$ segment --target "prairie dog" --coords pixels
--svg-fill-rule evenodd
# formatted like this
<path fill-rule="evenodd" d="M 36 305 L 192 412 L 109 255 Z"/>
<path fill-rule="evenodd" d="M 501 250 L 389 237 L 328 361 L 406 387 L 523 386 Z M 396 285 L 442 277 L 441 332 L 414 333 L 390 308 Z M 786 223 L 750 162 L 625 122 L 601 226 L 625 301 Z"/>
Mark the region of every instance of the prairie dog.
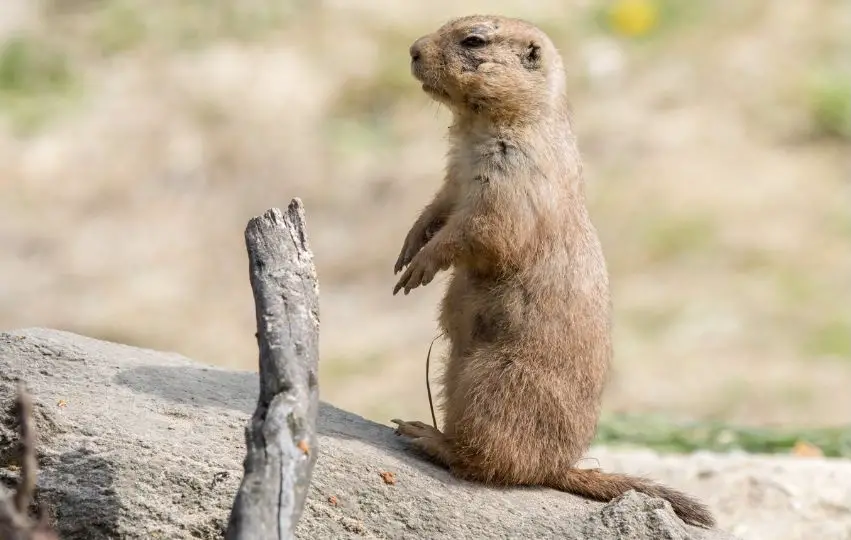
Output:
<path fill-rule="evenodd" d="M 581 160 L 571 125 L 562 59 L 547 34 L 528 22 L 504 17 L 476 15 L 455 19 L 410 46 L 412 73 L 429 96 L 448 107 L 453 114 L 445 180 L 432 201 L 425 207 L 407 235 L 394 270 L 402 273 L 393 294 L 429 284 L 439 270 L 453 270 L 441 307 L 440 325 L 451 343 L 439 401 L 443 417 L 442 432 L 424 423 L 395 420 L 398 434 L 409 437 L 413 445 L 460 478 L 496 485 L 541 485 L 606 502 L 631 489 L 668 500 L 683 521 L 707 527 L 715 526 L 714 518 L 706 506 L 690 496 L 644 478 L 574 467 L 592 443 L 600 413 L 601 398 L 611 358 L 611 305 L 607 269 L 598 236 L 586 209 Z"/>

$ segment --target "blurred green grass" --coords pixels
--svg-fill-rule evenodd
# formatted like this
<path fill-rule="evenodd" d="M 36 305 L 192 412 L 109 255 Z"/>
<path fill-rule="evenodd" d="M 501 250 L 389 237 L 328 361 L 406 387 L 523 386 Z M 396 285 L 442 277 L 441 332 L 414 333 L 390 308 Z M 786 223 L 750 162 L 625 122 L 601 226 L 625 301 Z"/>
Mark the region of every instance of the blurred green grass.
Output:
<path fill-rule="evenodd" d="M 708 253 L 717 248 L 716 222 L 710 217 L 694 215 L 680 217 L 667 214 L 664 219 L 644 223 L 644 252 L 649 262 L 654 264 L 667 263 L 703 253 Z"/>
<path fill-rule="evenodd" d="M 691 25 L 699 23 L 711 6 L 711 3 L 700 1 L 670 0 L 616 0 L 595 2 L 589 12 L 589 27 L 597 31 L 619 36 L 640 43 L 650 44 L 668 37 L 671 33 L 687 28 Z"/>
<path fill-rule="evenodd" d="M 851 458 L 851 427 L 807 429 L 756 427 L 737 426 L 724 423 L 707 421 L 677 423 L 665 418 L 649 415 L 611 415 L 601 419 L 594 444 L 612 446 L 638 446 L 664 453 L 687 453 L 703 450 L 721 453 L 735 451 L 763 454 L 790 454 L 798 443 L 807 443 L 818 447 L 826 457 Z"/>
<path fill-rule="evenodd" d="M 816 136 L 820 137 L 851 140 L 851 74 L 835 68 L 833 69 L 822 69 L 812 75 L 807 88 L 807 105 L 812 125 Z"/>
<path fill-rule="evenodd" d="M 835 318 L 821 321 L 812 327 L 808 337 L 803 345 L 803 352 L 809 356 L 828 356 L 851 360 L 851 318 L 846 314 L 840 314 Z"/>
<path fill-rule="evenodd" d="M 14 130 L 20 134 L 26 134 L 34 132 L 58 112 L 79 90 L 79 81 L 76 77 L 71 58 L 57 45 L 46 40 L 25 34 L 19 34 L 6 39 L 0 46 L 0 109 L 10 120 Z"/>
<path fill-rule="evenodd" d="M 53 0 L 45 4 L 45 16 L 55 23 L 60 41 L 50 43 L 37 36 L 18 36 L 4 44 L 0 53 L 0 110 L 25 132 L 35 131 L 59 111 L 57 95 L 68 96 L 71 88 L 79 88 L 83 73 L 74 66 L 82 60 L 89 62 L 144 48 L 169 52 L 201 48 L 217 41 L 260 42 L 274 35 L 283 35 L 321 16 L 322 7 L 307 2 L 259 0 L 244 2 L 189 0 L 174 4 L 158 4 L 154 9 L 136 0 L 104 0 L 97 2 L 61 2 Z M 577 22 L 543 21 L 539 24 L 561 45 L 574 44 L 584 36 L 607 35 L 621 39 L 626 44 L 643 44 L 664 48 L 680 32 L 685 32 L 722 12 L 710 2 L 677 0 L 601 0 L 591 3 Z M 395 104 L 405 101 L 418 90 L 410 81 L 406 58 L 408 42 L 416 32 L 406 28 L 371 25 L 376 40 L 382 43 L 382 54 L 378 68 L 367 75 L 353 79 L 332 110 L 340 117 L 368 123 L 380 130 L 378 118 Z M 816 136 L 844 139 L 851 138 L 851 76 L 836 68 L 822 68 L 810 77 L 798 106 L 805 109 Z M 751 10 L 738 18 L 749 22 L 759 11 Z M 70 46 L 65 51 L 60 43 Z"/>

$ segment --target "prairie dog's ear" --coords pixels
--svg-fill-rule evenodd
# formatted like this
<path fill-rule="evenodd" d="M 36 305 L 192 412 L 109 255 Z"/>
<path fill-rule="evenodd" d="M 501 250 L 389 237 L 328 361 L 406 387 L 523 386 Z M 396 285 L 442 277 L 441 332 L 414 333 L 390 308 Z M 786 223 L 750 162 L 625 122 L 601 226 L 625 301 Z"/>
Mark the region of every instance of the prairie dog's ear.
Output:
<path fill-rule="evenodd" d="M 540 45 L 536 40 L 531 40 L 521 55 L 521 62 L 524 67 L 529 70 L 537 70 L 541 65 L 542 50 Z"/>

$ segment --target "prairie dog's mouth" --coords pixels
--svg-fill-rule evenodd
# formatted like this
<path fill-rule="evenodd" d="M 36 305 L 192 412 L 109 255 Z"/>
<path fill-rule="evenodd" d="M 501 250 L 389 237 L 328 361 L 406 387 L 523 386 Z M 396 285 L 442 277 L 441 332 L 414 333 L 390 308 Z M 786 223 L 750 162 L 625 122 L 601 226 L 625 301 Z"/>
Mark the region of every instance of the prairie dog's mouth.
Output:
<path fill-rule="evenodd" d="M 411 74 L 417 81 L 421 83 L 421 87 L 424 92 L 435 98 L 441 99 L 445 99 L 449 97 L 447 92 L 438 86 L 429 82 L 431 78 L 428 74 L 424 72 L 423 68 L 420 62 L 412 61 L 411 66 Z"/>
<path fill-rule="evenodd" d="M 422 82 L 423 79 L 422 74 L 422 68 L 420 62 L 416 61 L 412 61 L 410 67 L 411 75 L 417 80 Z"/>

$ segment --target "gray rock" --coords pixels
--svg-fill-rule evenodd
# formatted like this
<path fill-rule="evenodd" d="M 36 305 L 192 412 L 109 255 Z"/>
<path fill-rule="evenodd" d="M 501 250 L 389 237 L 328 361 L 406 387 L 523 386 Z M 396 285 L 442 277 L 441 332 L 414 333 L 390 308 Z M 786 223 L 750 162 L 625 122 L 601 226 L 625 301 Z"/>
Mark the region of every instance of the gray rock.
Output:
<path fill-rule="evenodd" d="M 258 393 L 258 374 L 201 365 L 178 355 L 120 345 L 53 330 L 31 329 L 0 334 L 0 474 L 5 485 L 12 485 L 17 475 L 10 463 L 16 434 L 10 414 L 18 377 L 25 380 L 33 396 L 40 465 L 37 500 L 47 505 L 63 539 L 221 538 L 242 473 L 244 432 Z M 688 527 L 675 517 L 667 502 L 631 492 L 606 505 L 542 488 L 493 489 L 455 480 L 448 473 L 415 456 L 390 429 L 323 403 L 319 423 L 319 456 L 298 534 L 299 538 L 448 538 L 686 539 L 733 538 L 725 533 Z M 395 482 L 386 483 L 381 473 L 393 473 Z"/>
<path fill-rule="evenodd" d="M 676 540 L 684 540 L 692 538 L 683 522 L 676 517 L 667 501 L 630 491 L 612 501 L 601 509 L 592 513 L 584 520 L 581 537 L 586 538 L 618 538 L 622 540 L 637 540 L 645 538 Z"/>

